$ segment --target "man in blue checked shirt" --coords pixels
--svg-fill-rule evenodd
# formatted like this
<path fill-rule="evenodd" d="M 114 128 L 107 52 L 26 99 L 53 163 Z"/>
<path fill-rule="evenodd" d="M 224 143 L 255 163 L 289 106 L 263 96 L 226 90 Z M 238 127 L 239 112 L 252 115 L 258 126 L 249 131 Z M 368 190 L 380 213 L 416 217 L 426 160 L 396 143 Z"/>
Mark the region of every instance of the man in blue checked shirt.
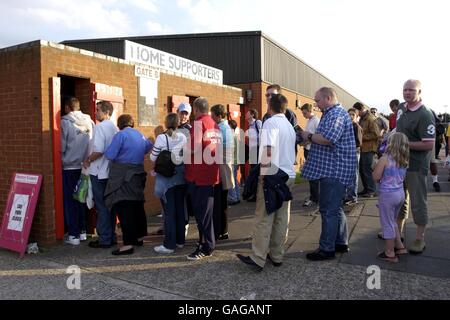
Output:
<path fill-rule="evenodd" d="M 346 187 L 351 185 L 355 178 L 357 161 L 356 156 L 356 148 L 352 122 L 347 112 L 338 102 L 335 89 L 324 87 L 316 91 L 315 98 L 316 105 L 324 113 L 315 134 L 305 131 L 302 134 L 304 141 L 311 141 L 310 153 L 302 170 L 302 176 L 309 180 L 320 180 L 320 189 L 319 209 L 322 220 L 322 229 L 320 239 L 319 248 L 315 251 L 306 255 L 307 259 L 315 261 L 333 259 L 335 258 L 335 252 L 344 253 L 349 251 L 348 244 L 348 234 L 346 217 L 342 208 Z"/>

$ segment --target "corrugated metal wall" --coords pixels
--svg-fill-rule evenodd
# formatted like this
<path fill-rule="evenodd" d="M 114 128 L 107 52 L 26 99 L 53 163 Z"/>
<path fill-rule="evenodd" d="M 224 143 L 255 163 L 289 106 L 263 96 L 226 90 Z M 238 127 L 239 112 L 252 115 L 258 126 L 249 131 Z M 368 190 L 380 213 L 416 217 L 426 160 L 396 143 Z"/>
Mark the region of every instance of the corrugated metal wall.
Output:
<path fill-rule="evenodd" d="M 359 100 L 340 87 L 318 72 L 291 54 L 287 51 L 263 36 L 262 42 L 263 44 L 263 65 L 262 80 L 271 83 L 276 83 L 288 89 L 295 91 L 299 93 L 313 98 L 317 90 L 321 87 L 333 87 L 337 92 L 340 103 L 349 109 L 355 102 Z"/>
<path fill-rule="evenodd" d="M 118 38 L 117 39 L 105 40 L 93 40 L 85 41 L 87 40 L 76 41 L 78 40 L 63 41 L 62 44 L 94 52 L 103 54 L 114 57 L 123 59 L 125 54 L 124 51 L 124 41 Z"/>

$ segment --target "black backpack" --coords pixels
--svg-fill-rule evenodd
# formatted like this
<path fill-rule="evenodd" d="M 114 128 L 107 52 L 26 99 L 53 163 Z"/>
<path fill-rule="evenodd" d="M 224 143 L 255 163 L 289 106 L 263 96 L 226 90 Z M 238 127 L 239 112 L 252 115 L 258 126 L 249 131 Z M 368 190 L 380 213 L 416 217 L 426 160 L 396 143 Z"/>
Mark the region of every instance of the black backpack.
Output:
<path fill-rule="evenodd" d="M 432 112 L 434 116 L 435 120 L 436 132 L 436 136 L 443 135 L 445 134 L 445 127 L 441 120 L 437 117 L 435 112 L 432 109 Z"/>
<path fill-rule="evenodd" d="M 443 123 L 440 122 L 436 124 L 436 129 L 437 135 L 441 135 L 445 134 L 445 127 Z"/>
<path fill-rule="evenodd" d="M 154 171 L 159 174 L 165 177 L 171 177 L 175 175 L 176 174 L 175 165 L 172 160 L 172 153 L 169 148 L 169 144 L 167 135 L 165 133 L 164 135 L 166 138 L 167 146 L 167 150 L 161 150 L 156 159 L 155 164 Z"/>
<path fill-rule="evenodd" d="M 437 119 L 436 122 L 436 131 L 437 135 L 444 135 L 446 130 L 445 131 L 445 127 L 444 125 L 439 118 L 435 118 Z"/>

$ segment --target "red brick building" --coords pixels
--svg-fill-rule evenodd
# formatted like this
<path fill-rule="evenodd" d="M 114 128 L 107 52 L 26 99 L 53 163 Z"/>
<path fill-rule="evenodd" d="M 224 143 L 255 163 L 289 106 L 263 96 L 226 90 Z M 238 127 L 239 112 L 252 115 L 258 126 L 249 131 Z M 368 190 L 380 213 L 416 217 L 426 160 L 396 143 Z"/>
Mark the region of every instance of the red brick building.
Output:
<path fill-rule="evenodd" d="M 120 59 L 45 41 L 37 41 L 0 50 L 0 120 L 3 126 L 0 135 L 0 219 L 4 212 L 13 172 L 38 173 L 43 175 L 43 181 L 30 238 L 43 244 L 51 244 L 62 238 L 64 227 L 62 205 L 62 172 L 60 158 L 60 134 L 61 102 L 64 96 L 73 95 L 80 99 L 83 112 L 93 115 L 96 100 L 111 100 L 119 113 L 129 113 L 134 117 L 137 129 L 147 136 L 154 138 L 161 128 L 165 115 L 184 100 L 192 102 L 196 97 L 203 96 L 207 98 L 211 105 L 219 103 L 228 106 L 230 110 L 241 110 L 238 104 L 242 99 L 242 89 L 193 80 L 174 74 L 161 73 L 157 86 L 157 99 L 150 101 L 143 96 L 139 78 L 135 74 L 135 65 Z M 153 196 L 153 179 L 150 174 L 145 192 L 147 197 L 146 210 L 151 213 L 160 211 L 159 200 Z M 146 160 L 146 169 L 150 172 L 150 162 Z"/>

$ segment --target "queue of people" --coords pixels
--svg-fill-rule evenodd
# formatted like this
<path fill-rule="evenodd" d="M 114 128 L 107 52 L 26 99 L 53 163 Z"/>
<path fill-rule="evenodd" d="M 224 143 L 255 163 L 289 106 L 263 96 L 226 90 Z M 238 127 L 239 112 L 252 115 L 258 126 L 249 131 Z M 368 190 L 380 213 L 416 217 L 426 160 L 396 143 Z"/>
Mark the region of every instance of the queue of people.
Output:
<path fill-rule="evenodd" d="M 245 116 L 249 124 L 248 138 L 242 136 L 236 122 L 228 119 L 225 107 L 219 104 L 211 107 L 204 97 L 197 98 L 192 105 L 183 102 L 176 113 L 169 113 L 165 118 L 165 129 L 153 143 L 134 128 L 132 115 L 124 114 L 118 118 L 117 127 L 111 120 L 113 105 L 104 100 L 97 103 L 96 112 L 97 126 L 81 111 L 77 98 L 70 98 L 65 105 L 67 115 L 62 118 L 63 164 L 65 219 L 67 230 L 66 242 L 75 246 L 86 239 L 85 211 L 82 205 L 76 204 L 71 195 L 84 167 L 89 173 L 97 215 L 97 239 L 88 243 L 91 248 L 110 248 L 117 244 L 115 229 L 117 216 L 122 230 L 123 246 L 113 251 L 112 255 L 126 255 L 134 253 L 134 246 L 142 246 L 147 232 L 147 222 L 144 208 L 146 175 L 143 164 L 146 156 L 150 157 L 155 177 L 154 195 L 160 199 L 164 213 L 164 241 L 153 249 L 158 254 L 171 254 L 185 246 L 190 215 L 195 217 L 199 235 L 198 244 L 187 257 L 190 261 L 212 256 L 217 242 L 228 239 L 228 206 L 238 204 L 243 199 L 256 202 L 254 229 L 252 235 L 252 252 L 249 256 L 237 255 L 238 259 L 255 270 L 262 270 L 267 261 L 278 267 L 282 265 L 289 225 L 292 190 L 296 174 L 295 170 L 297 147 L 303 145 L 306 160 L 300 173 L 309 181 L 310 193 L 303 206 L 318 205 L 322 221 L 319 247 L 305 256 L 312 261 L 334 259 L 336 254 L 349 252 L 347 219 L 342 206 L 357 204 L 358 196 L 368 198 L 378 196 L 381 232 L 378 236 L 385 240 L 385 250 L 377 254 L 379 259 L 395 263 L 401 254 L 421 254 L 425 249 L 425 230 L 428 223 L 426 178 L 429 170 L 436 135 L 434 114 L 421 102 L 421 83 L 416 80 L 407 80 L 403 88 L 404 104 L 394 99 L 390 103 L 394 116 L 384 121 L 373 111 L 357 101 L 348 111 L 339 102 L 334 88 L 322 87 L 314 95 L 315 106 L 323 113 L 320 119 L 315 115 L 311 103 L 301 106 L 302 115 L 308 120 L 305 129 L 300 128 L 288 107 L 288 101 L 277 84 L 269 86 L 266 92 L 267 110 L 264 121 L 260 121 L 256 110 L 251 109 Z M 407 249 L 403 237 L 404 222 L 410 209 L 417 227 L 415 242 Z M 242 195 L 237 177 L 245 152 L 243 143 L 247 144 L 251 168 Z M 364 186 L 362 192 L 358 192 L 358 173 Z"/>

